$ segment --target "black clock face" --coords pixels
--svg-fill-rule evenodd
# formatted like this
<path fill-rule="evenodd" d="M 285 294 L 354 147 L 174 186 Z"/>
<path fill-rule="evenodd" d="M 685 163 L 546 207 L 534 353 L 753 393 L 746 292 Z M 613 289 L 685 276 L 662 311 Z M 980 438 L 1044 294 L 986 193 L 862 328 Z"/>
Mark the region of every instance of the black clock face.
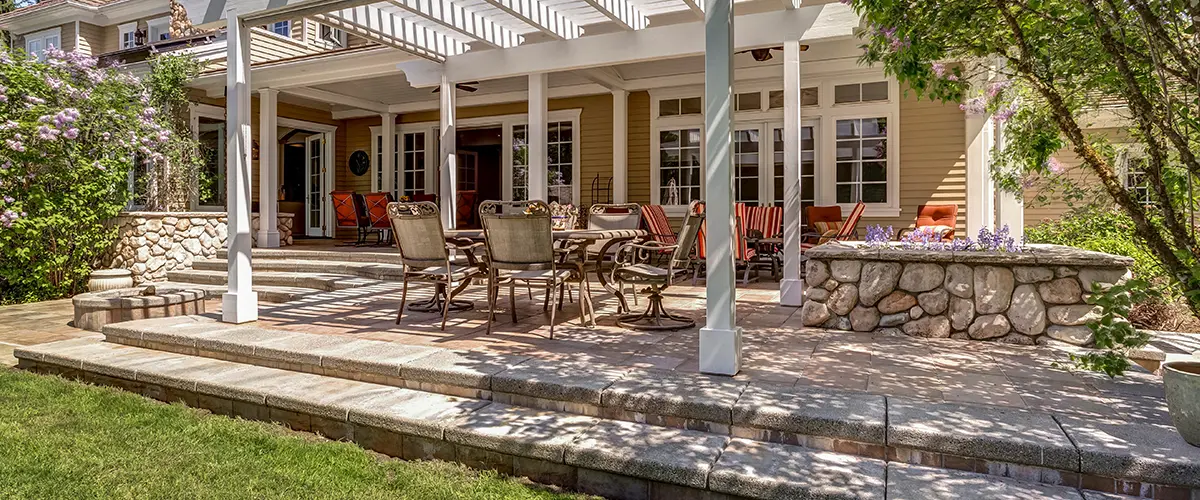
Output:
<path fill-rule="evenodd" d="M 367 173 L 370 168 L 370 162 L 368 154 L 362 150 L 357 150 L 350 155 L 349 162 L 349 169 L 355 176 L 361 176 Z"/>

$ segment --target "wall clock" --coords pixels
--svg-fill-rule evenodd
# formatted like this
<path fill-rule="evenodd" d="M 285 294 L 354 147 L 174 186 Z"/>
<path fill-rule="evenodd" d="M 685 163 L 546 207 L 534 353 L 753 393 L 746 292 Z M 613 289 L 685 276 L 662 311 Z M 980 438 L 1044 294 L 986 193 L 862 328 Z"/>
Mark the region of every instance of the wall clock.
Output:
<path fill-rule="evenodd" d="M 370 160 L 368 154 L 362 150 L 354 151 L 349 158 L 349 169 L 355 176 L 361 176 L 367 173 L 370 168 Z"/>

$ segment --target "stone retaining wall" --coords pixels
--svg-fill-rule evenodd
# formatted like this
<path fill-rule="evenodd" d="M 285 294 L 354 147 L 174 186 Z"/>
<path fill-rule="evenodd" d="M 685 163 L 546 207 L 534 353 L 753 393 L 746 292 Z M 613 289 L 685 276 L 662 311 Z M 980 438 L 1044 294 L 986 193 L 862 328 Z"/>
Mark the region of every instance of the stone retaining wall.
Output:
<path fill-rule="evenodd" d="M 803 325 L 864 332 L 879 329 L 897 329 L 910 336 L 1001 341 L 1028 345 L 1056 340 L 1078 345 L 1091 345 L 1094 335 L 1085 324 L 1099 314 L 1099 308 L 1085 303 L 1094 283 L 1113 284 L 1127 278 L 1133 259 L 1057 245 L 1031 245 L 1029 251 L 1020 253 L 907 250 L 891 247 L 878 248 L 852 243 L 822 245 L 806 251 L 805 299 L 801 314 Z"/>
<path fill-rule="evenodd" d="M 167 271 L 190 269 L 195 258 L 216 258 L 218 250 L 225 247 L 227 236 L 227 216 L 225 212 L 123 212 L 112 222 L 118 229 L 118 238 L 102 260 L 102 268 L 125 268 L 132 272 L 135 284 L 165 280 Z M 292 245 L 293 213 L 279 213 L 277 222 L 281 246 Z M 251 220 L 252 234 L 256 241 L 260 218 L 255 212 Z"/>

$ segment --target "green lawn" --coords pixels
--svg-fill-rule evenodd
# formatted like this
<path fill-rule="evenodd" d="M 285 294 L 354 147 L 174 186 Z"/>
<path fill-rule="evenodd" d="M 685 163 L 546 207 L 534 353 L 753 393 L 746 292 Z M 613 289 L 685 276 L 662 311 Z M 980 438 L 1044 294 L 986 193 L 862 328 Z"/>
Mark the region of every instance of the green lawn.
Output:
<path fill-rule="evenodd" d="M 554 493 L 517 480 L 448 463 L 383 459 L 352 444 L 329 441 L 268 424 L 216 416 L 179 405 L 165 405 L 130 393 L 0 367 L 0 498 L 265 498 L 562 499 L 583 497 Z"/>

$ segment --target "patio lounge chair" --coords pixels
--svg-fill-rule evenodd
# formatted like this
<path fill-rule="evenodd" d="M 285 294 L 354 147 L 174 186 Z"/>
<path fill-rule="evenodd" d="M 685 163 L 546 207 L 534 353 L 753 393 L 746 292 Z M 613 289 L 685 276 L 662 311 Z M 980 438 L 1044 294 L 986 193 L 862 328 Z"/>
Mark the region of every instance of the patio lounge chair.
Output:
<path fill-rule="evenodd" d="M 783 207 L 779 206 L 753 206 L 748 208 L 748 219 L 746 223 L 746 231 L 748 242 L 755 250 L 754 261 L 762 265 L 770 265 L 773 279 L 778 281 L 781 264 L 779 253 L 781 244 L 775 243 L 764 243 L 759 239 L 766 239 L 781 238 L 783 233 L 783 220 L 784 216 Z"/>
<path fill-rule="evenodd" d="M 733 247 L 735 263 L 744 269 L 742 284 L 750 283 L 750 269 L 758 267 L 763 263 L 755 260 L 757 253 L 756 249 L 751 247 L 748 242 L 745 223 L 749 215 L 749 207 L 744 203 L 735 203 L 734 212 L 736 224 L 733 240 Z M 704 261 L 707 255 L 707 244 L 705 239 L 707 220 L 705 219 L 701 224 L 697 238 L 696 247 L 697 260 Z M 693 279 L 693 284 L 698 277 L 700 267 L 697 264 Z M 704 212 L 704 202 L 699 202 L 697 210 Z"/>
<path fill-rule="evenodd" d="M 580 320 L 582 325 L 588 313 L 592 314 L 591 325 L 595 324 L 590 292 L 582 262 L 560 263 L 560 256 L 571 251 L 555 247 L 553 240 L 550 209 L 545 202 L 535 200 L 520 202 L 484 201 L 479 210 L 489 257 L 488 274 L 489 306 L 488 334 L 494 320 L 498 289 L 501 284 L 508 284 L 510 293 L 510 310 L 513 323 L 517 322 L 515 287 L 518 282 L 545 286 L 546 292 L 543 310 L 550 309 L 550 338 L 553 338 L 556 307 L 551 307 L 550 300 L 554 290 L 558 291 L 558 301 L 561 306 L 563 290 L 567 282 L 577 283 L 581 289 Z"/>
<path fill-rule="evenodd" d="M 842 220 L 840 206 L 809 206 L 807 212 L 808 224 L 814 231 L 801 235 L 801 252 L 817 245 L 832 241 L 846 241 L 857 238 L 857 226 L 865 210 L 865 203 L 859 202 L 853 208 L 848 218 Z"/>
<path fill-rule="evenodd" d="M 673 314 L 664 309 L 662 292 L 679 279 L 687 277 L 693 267 L 692 248 L 698 240 L 698 236 L 704 217 L 700 202 L 693 200 L 680 232 L 678 245 L 665 245 L 656 241 L 649 241 L 642 243 L 625 243 L 617 250 L 616 263 L 611 273 L 612 279 L 619 284 L 618 289 L 623 290 L 625 285 L 647 286 L 650 292 L 647 308 L 641 313 L 621 316 L 617 323 L 621 326 L 637 329 L 658 330 L 672 330 L 695 327 L 694 319 Z M 665 268 L 651 265 L 642 258 L 646 252 L 670 251 L 670 255 Z"/>
<path fill-rule="evenodd" d="M 949 241 L 954 240 L 958 209 L 957 204 L 945 204 L 941 205 L 922 205 L 918 206 L 915 228 L 906 228 L 899 231 L 896 237 L 901 237 L 908 233 L 918 230 L 932 231 L 942 241 Z"/>
<path fill-rule="evenodd" d="M 440 212 L 436 204 L 430 202 L 400 203 L 395 202 L 387 204 L 386 209 L 404 268 L 402 294 L 395 324 L 400 324 L 405 305 L 410 281 L 422 281 L 436 284 L 439 293 L 445 294 L 442 315 L 441 329 L 445 330 L 445 324 L 453 299 L 472 282 L 472 278 L 484 274 L 471 252 L 484 244 L 466 241 L 455 243 L 447 242 L 444 236 Z M 449 249 L 464 252 L 468 260 L 467 264 L 456 263 L 451 260 Z"/>
<path fill-rule="evenodd" d="M 642 208 L 642 217 L 646 230 L 649 234 L 649 239 L 665 246 L 675 245 L 677 241 L 676 235 L 671 227 L 670 221 L 662 205 L 647 205 Z"/>

